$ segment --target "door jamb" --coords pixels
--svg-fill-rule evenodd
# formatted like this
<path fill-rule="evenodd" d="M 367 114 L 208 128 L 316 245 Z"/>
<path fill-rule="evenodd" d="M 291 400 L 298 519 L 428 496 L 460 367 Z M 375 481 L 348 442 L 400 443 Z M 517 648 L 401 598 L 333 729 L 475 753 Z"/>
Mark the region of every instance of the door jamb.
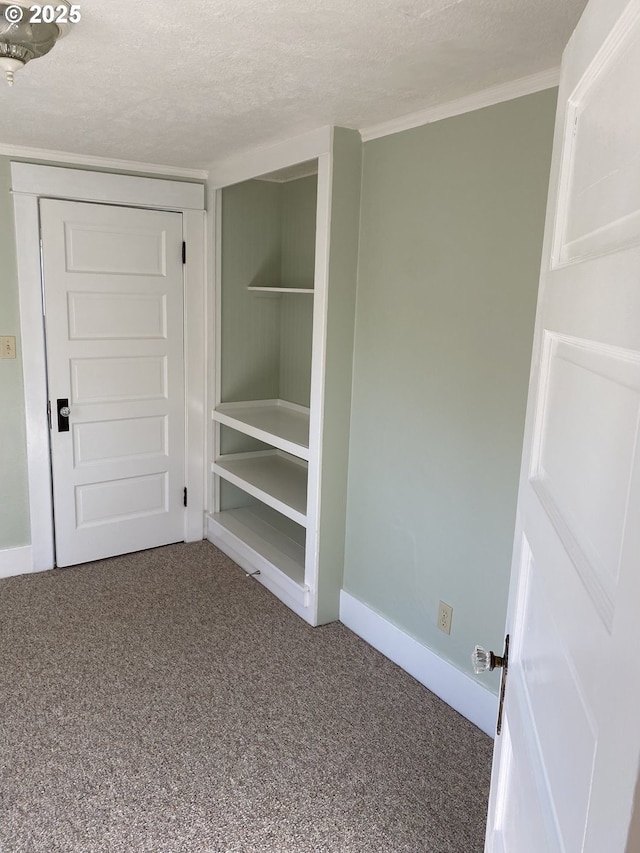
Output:
<path fill-rule="evenodd" d="M 202 184 L 12 162 L 11 175 L 15 222 L 24 390 L 32 561 L 32 572 L 54 568 L 53 509 L 50 466 L 40 248 L 39 198 L 43 197 L 141 207 L 180 212 L 183 216 L 183 237 L 188 247 L 184 271 L 185 305 L 185 388 L 186 452 L 185 476 L 189 499 L 185 515 L 185 541 L 198 541 L 204 538 L 206 434 L 206 375 L 207 353 L 206 233 L 205 188 Z"/>

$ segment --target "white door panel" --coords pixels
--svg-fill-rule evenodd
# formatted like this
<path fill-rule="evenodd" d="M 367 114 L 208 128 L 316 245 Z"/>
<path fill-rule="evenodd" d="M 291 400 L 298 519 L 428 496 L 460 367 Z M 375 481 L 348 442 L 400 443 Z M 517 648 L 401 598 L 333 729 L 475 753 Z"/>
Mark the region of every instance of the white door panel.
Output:
<path fill-rule="evenodd" d="M 41 211 L 49 389 L 52 408 L 51 436 L 57 565 L 64 566 L 183 540 L 184 536 L 183 490 L 185 478 L 182 223 L 181 214 L 66 201 L 40 200 Z M 58 431 L 56 399 L 68 399 L 71 412 L 68 432 Z"/>
<path fill-rule="evenodd" d="M 486 851 L 565 853 L 624 853 L 640 759 L 640 480 L 640 119 L 636 104 L 640 65 L 640 0 L 591 0 L 565 53 L 562 72 L 518 506 L 507 630 L 511 637 L 503 732 L 496 740 Z"/>

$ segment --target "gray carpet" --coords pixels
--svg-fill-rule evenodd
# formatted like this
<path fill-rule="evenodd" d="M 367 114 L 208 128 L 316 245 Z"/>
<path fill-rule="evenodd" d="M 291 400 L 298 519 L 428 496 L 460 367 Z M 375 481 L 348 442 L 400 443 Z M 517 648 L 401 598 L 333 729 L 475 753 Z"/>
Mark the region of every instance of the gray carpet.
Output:
<path fill-rule="evenodd" d="M 0 817 L 0 842 L 3 853 L 253 853 L 301 853 L 327 851 L 342 853 L 471 853 L 482 850 L 492 744 L 490 739 L 339 623 L 313 630 L 208 543 L 173 546 L 69 569 L 1 581 L 2 679 L 1 686 L 3 801 Z"/>

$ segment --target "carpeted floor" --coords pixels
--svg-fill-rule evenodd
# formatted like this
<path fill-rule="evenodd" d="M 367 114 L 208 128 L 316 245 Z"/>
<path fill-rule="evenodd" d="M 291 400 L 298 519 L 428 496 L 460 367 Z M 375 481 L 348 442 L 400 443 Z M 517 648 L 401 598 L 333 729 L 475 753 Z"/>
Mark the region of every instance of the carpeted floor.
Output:
<path fill-rule="evenodd" d="M 339 623 L 312 629 L 208 543 L 178 545 L 73 568 L 1 581 L 1 683 L 3 802 L 0 817 L 0 849 L 5 853 L 297 853 L 396 853 L 471 853 L 482 850 L 492 744 L 490 739 Z"/>

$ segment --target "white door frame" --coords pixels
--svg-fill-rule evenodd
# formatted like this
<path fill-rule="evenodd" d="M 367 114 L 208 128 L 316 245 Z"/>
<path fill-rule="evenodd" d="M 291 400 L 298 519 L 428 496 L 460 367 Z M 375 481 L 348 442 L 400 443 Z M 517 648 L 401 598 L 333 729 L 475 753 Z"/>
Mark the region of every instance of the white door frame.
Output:
<path fill-rule="evenodd" d="M 48 570 L 54 567 L 54 542 L 49 430 L 47 412 L 47 385 L 40 257 L 39 201 L 41 197 L 176 211 L 183 214 L 183 238 L 187 244 L 185 271 L 185 365 L 186 485 L 188 489 L 188 506 L 185 512 L 185 541 L 198 541 L 204 537 L 206 433 L 207 296 L 206 281 L 205 188 L 202 184 L 12 162 L 11 175 L 14 206 L 23 366 L 32 562 L 32 571 Z"/>

